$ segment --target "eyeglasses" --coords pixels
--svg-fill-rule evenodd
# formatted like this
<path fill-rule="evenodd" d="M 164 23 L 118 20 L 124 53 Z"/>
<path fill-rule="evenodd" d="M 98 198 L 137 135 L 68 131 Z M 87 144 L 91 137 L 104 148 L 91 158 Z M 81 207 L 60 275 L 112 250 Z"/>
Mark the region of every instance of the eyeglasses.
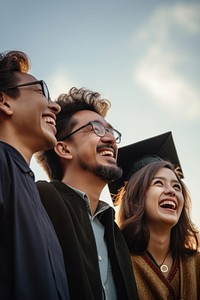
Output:
<path fill-rule="evenodd" d="M 74 131 L 68 135 L 61 139 L 60 139 L 61 141 L 67 139 L 74 134 L 80 130 L 90 125 L 92 126 L 92 129 L 96 135 L 100 137 L 104 137 L 106 134 L 106 132 L 108 132 L 114 136 L 115 138 L 116 143 L 119 144 L 121 141 L 121 133 L 115 129 L 113 128 L 107 128 L 103 125 L 100 123 L 96 121 L 92 121 L 82 126 Z"/>
<path fill-rule="evenodd" d="M 49 92 L 47 85 L 43 80 L 38 80 L 40 81 L 35 81 L 27 83 L 21 84 L 8 88 L 6 89 L 8 90 L 21 87 L 25 86 L 29 86 L 37 84 L 40 84 L 43 95 L 47 98 L 48 102 L 49 101 L 51 100 Z"/>

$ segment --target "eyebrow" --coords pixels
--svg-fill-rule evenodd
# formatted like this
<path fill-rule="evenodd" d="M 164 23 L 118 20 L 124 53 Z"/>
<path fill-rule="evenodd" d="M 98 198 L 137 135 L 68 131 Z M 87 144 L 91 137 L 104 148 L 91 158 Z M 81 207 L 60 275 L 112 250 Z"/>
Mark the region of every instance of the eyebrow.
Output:
<path fill-rule="evenodd" d="M 152 180 L 157 179 L 161 179 L 165 181 L 168 180 L 164 177 L 160 176 L 156 176 L 152 178 Z M 174 179 L 170 182 L 175 182 L 180 184 L 181 186 L 181 183 L 176 179 Z"/>
<path fill-rule="evenodd" d="M 101 124 L 105 127 L 107 126 L 109 128 L 113 128 L 113 126 L 109 123 L 105 121 L 106 124 L 103 124 L 102 120 L 93 120 L 89 122 L 97 122 Z"/>

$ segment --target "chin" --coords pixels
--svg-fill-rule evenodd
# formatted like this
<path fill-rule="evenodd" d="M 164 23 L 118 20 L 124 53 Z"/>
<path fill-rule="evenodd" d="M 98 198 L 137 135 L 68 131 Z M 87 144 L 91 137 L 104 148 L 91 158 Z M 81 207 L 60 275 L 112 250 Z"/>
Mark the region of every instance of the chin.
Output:
<path fill-rule="evenodd" d="M 171 227 L 169 228 L 173 228 L 178 222 L 177 218 L 176 220 L 173 218 L 169 218 L 169 216 L 166 220 L 166 218 L 162 221 L 167 225 Z"/>
<path fill-rule="evenodd" d="M 113 166 L 105 166 L 99 165 L 94 171 L 94 172 L 96 175 L 107 183 L 108 183 L 114 180 L 119 179 L 122 175 L 122 169 L 115 165 Z"/>

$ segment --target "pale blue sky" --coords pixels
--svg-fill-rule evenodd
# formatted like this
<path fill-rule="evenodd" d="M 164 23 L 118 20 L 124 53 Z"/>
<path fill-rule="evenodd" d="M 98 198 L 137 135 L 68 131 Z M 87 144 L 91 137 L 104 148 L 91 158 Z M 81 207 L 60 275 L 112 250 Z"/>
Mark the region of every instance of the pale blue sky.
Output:
<path fill-rule="evenodd" d="M 123 134 L 122 146 L 166 132 L 172 131 L 179 156 L 185 176 L 185 181 L 191 192 L 193 203 L 193 219 L 200 228 L 199 212 L 200 208 L 199 189 L 200 143 L 199 139 L 200 125 L 200 63 L 199 59 L 200 39 L 200 1 L 150 0 L 100 0 L 81 0 L 77 1 L 51 0 L 34 1 L 28 0 L 1 0 L 0 38 L 1 42 L 0 51 L 11 50 L 15 49 L 25 51 L 30 57 L 32 64 L 31 73 L 40 79 L 44 79 L 48 83 L 53 99 L 61 92 L 68 91 L 71 86 L 85 87 L 98 92 L 111 101 L 112 107 L 106 119 Z M 38 180 L 46 177 L 33 160 L 32 167 Z"/>

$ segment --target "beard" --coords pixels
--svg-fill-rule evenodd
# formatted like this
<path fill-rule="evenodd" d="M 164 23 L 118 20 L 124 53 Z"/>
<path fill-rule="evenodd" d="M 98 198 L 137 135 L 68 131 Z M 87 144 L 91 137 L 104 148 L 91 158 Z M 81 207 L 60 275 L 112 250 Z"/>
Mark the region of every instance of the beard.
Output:
<path fill-rule="evenodd" d="M 119 179 L 122 175 L 123 171 L 122 170 L 119 166 L 115 165 L 105 166 L 98 164 L 100 165 L 93 166 L 89 165 L 83 161 L 81 160 L 80 159 L 80 163 L 83 169 L 89 171 L 95 175 L 99 178 L 107 183 L 108 183 L 114 180 Z"/>
<path fill-rule="evenodd" d="M 123 173 L 121 168 L 117 166 L 107 166 L 97 165 L 97 166 L 93 168 L 93 173 L 98 177 L 108 183 L 114 180 L 118 179 L 122 176 L 122 172 Z"/>

